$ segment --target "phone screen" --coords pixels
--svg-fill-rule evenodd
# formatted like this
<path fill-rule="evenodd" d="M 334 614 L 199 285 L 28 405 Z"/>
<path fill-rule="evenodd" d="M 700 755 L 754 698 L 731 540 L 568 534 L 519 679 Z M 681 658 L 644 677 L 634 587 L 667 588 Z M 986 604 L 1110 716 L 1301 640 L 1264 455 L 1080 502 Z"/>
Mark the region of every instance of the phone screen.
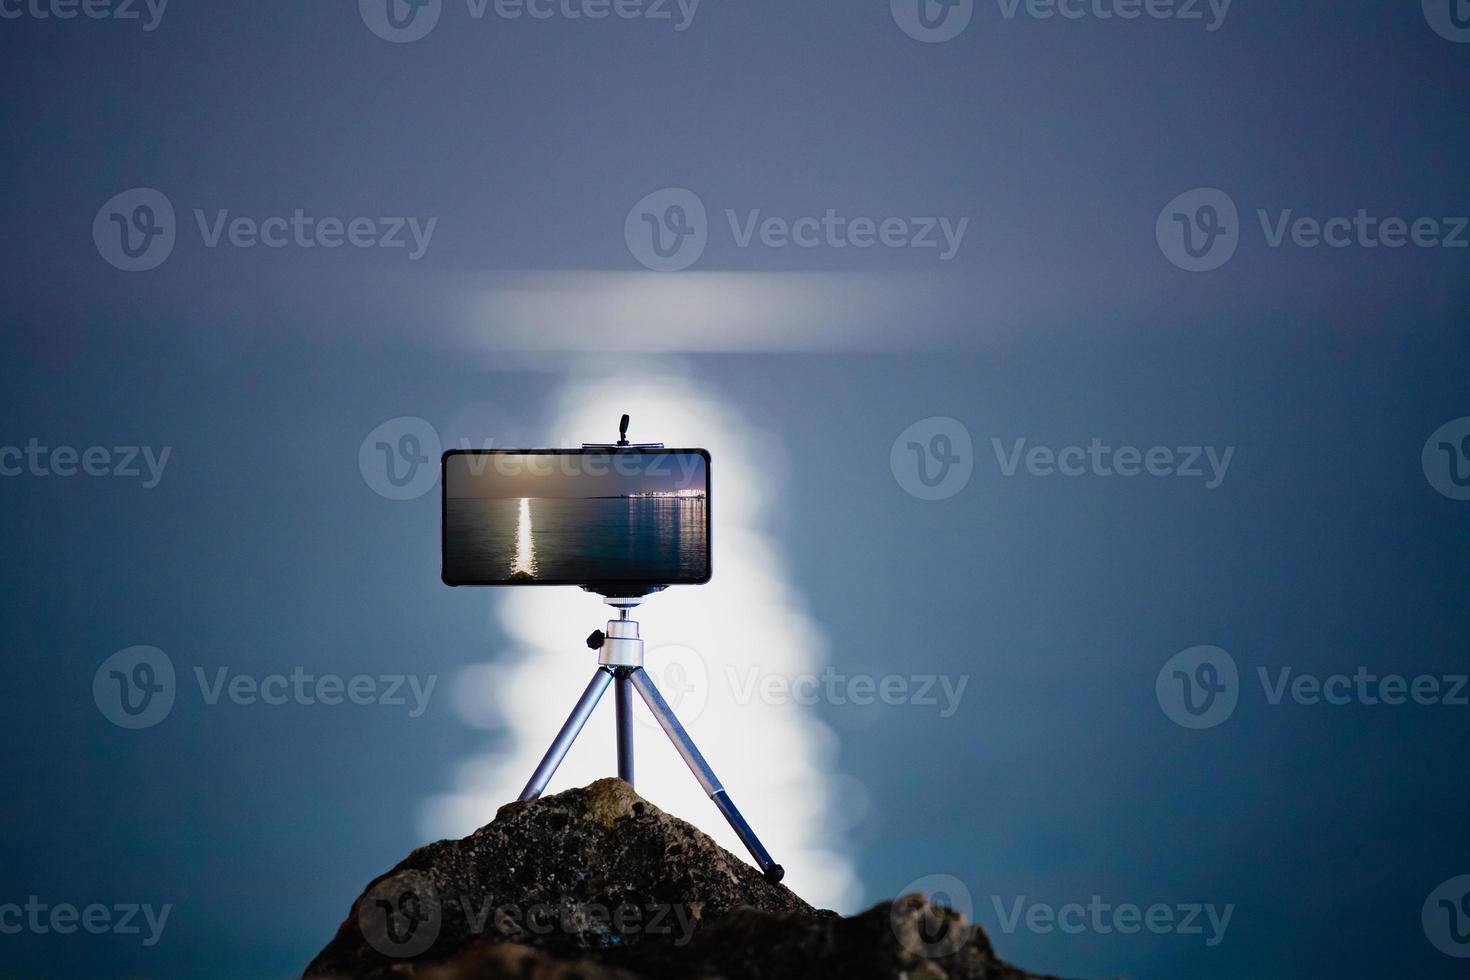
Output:
<path fill-rule="evenodd" d="M 598 449 L 594 450 L 454 451 L 443 457 L 442 577 L 449 585 L 569 585 L 614 586 L 700 584 L 710 579 L 710 455 L 703 449 Z"/>

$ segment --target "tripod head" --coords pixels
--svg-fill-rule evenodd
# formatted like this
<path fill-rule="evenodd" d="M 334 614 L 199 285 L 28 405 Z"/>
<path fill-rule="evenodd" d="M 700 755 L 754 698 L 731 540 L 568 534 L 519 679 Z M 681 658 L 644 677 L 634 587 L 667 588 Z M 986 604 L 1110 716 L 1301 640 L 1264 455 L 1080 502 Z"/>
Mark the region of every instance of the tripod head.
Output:
<path fill-rule="evenodd" d="M 594 583 L 581 586 L 584 591 L 603 596 L 605 604 L 621 609 L 629 609 L 640 605 L 643 599 L 664 590 L 668 587 L 663 585 L 630 586 L 626 584 L 615 586 L 598 585 Z"/>
<path fill-rule="evenodd" d="M 618 619 L 607 621 L 606 630 L 596 630 L 588 636 L 586 643 L 589 648 L 599 652 L 599 664 L 606 667 L 623 668 L 643 667 L 643 642 L 640 637 L 638 623 L 629 618 L 629 612 L 642 603 L 644 596 L 609 596 L 604 598 L 604 603 L 619 610 Z"/>
<path fill-rule="evenodd" d="M 630 619 L 629 613 L 638 607 L 647 596 L 662 590 L 664 586 L 655 586 L 642 595 L 604 595 L 603 603 L 618 610 L 618 618 L 608 622 L 606 632 L 597 629 L 586 639 L 587 646 L 594 651 L 600 651 L 600 663 L 607 666 L 641 666 L 643 645 L 639 638 L 638 623 Z M 593 588 L 583 587 L 585 591 L 597 592 Z"/>
<path fill-rule="evenodd" d="M 582 449 L 619 449 L 623 448 L 638 449 L 661 449 L 665 448 L 663 443 L 630 443 L 627 438 L 627 432 L 631 417 L 627 414 L 623 414 L 620 419 L 619 432 L 619 440 L 615 443 L 582 443 Z"/>

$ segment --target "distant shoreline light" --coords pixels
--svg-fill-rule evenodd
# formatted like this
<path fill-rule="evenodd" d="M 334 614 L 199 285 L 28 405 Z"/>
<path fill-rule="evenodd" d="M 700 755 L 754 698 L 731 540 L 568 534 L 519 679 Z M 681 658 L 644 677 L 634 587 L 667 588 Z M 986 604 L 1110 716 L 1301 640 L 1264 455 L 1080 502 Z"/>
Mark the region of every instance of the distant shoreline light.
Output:
<path fill-rule="evenodd" d="M 671 498 L 688 499 L 695 498 L 702 499 L 707 496 L 706 491 L 697 489 L 688 488 L 675 491 L 653 491 L 639 492 L 628 494 L 628 498 Z"/>

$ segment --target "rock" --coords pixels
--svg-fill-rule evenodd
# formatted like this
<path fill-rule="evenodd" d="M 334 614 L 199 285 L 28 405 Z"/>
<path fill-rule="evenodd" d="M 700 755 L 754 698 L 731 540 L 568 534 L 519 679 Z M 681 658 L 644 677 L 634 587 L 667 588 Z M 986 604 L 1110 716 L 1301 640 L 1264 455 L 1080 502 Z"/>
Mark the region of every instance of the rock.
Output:
<path fill-rule="evenodd" d="M 1022 980 L 1031 976 L 999 961 L 982 930 L 922 896 L 906 896 L 849 919 L 812 907 L 689 825 L 660 811 L 619 779 L 602 779 L 585 788 L 500 808 L 494 821 L 463 840 L 438 842 L 418 849 L 359 896 L 335 937 L 307 968 L 305 976 L 461 980 L 659 980 L 692 977 L 772 980 L 840 976 Z"/>

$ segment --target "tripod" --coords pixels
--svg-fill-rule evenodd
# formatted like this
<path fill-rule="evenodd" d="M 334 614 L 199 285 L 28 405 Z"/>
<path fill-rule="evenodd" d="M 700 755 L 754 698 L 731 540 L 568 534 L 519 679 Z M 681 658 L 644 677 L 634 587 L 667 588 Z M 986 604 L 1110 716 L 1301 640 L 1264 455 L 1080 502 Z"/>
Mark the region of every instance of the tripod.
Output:
<path fill-rule="evenodd" d="M 637 622 L 628 618 L 630 610 L 641 604 L 643 596 L 606 596 L 603 602 L 619 610 L 619 618 L 607 622 L 606 631 L 597 630 L 586 640 L 590 648 L 600 651 L 597 671 L 519 797 L 521 801 L 534 800 L 541 795 L 610 684 L 616 684 L 616 720 L 618 775 L 631 786 L 634 781 L 632 694 L 637 691 L 700 784 L 749 851 L 769 882 L 776 883 L 784 877 L 784 868 L 775 862 L 729 797 L 716 776 L 643 667 L 643 646 Z"/>

